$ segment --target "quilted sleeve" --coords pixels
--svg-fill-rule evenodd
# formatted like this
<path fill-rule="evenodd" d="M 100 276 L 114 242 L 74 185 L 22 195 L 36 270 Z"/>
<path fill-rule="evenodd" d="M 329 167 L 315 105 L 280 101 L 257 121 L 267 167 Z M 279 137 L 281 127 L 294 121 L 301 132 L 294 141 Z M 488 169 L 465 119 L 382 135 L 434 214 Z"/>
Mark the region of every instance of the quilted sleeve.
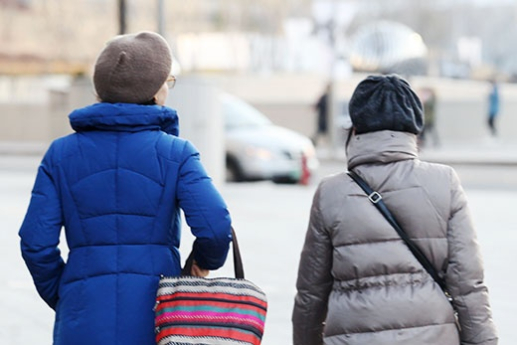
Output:
<path fill-rule="evenodd" d="M 58 300 L 58 288 L 61 275 L 65 265 L 58 247 L 61 228 L 63 223 L 61 205 L 60 200 L 51 173 L 51 150 L 50 148 L 39 167 L 28 210 L 19 233 L 21 240 L 21 247 L 22 255 L 33 279 L 37 290 L 42 299 L 54 310 Z"/>
<path fill-rule="evenodd" d="M 310 217 L 309 224 L 300 260 L 296 286 L 297 290 L 292 318 L 293 326 L 293 345 L 323 345 L 323 329 L 327 311 L 327 304 L 333 281 L 331 273 L 332 261 L 332 244 L 324 223 L 320 206 L 321 184 L 314 197 Z"/>
<path fill-rule="evenodd" d="M 196 239 L 194 243 L 194 257 L 199 266 L 206 269 L 214 270 L 221 267 L 226 259 L 231 239 L 231 219 L 226 204 L 208 176 L 200 160 L 199 154 L 192 144 L 186 141 L 183 153 L 184 158 L 180 167 L 177 191 L 179 205 L 183 210 L 187 222 Z"/>
<path fill-rule="evenodd" d="M 454 299 L 459 315 L 461 343 L 462 345 L 473 344 L 493 345 L 497 344 L 498 340 L 490 309 L 488 290 L 484 282 L 483 264 L 474 228 L 467 203 L 466 197 L 461 187 L 456 173 L 452 170 L 452 208 L 448 226 L 449 263 L 446 274 L 446 282 L 449 290 Z"/>

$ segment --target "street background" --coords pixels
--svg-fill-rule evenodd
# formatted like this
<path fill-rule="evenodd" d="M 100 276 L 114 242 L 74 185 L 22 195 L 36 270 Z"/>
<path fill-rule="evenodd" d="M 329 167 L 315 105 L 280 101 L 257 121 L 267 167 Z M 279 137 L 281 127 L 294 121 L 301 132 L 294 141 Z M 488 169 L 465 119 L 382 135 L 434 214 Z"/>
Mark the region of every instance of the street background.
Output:
<path fill-rule="evenodd" d="M 291 318 L 298 261 L 305 234 L 313 193 L 322 177 L 346 170 L 343 131 L 339 125 L 344 107 L 358 82 L 369 74 L 398 73 L 406 77 L 415 88 L 433 87 L 437 95 L 435 121 L 439 142 L 430 141 L 421 151 L 421 159 L 452 165 L 456 168 L 466 190 L 482 249 L 495 322 L 499 330 L 501 345 L 517 344 L 513 318 L 517 313 L 515 263 L 517 258 L 517 224 L 515 209 L 517 205 L 517 45 L 517 2 L 507 0 L 263 0 L 191 0 L 185 1 L 113 0 L 0 0 L 0 323 L 0 345 L 51 344 L 54 313 L 38 296 L 20 254 L 18 232 L 26 210 L 39 161 L 51 141 L 71 132 L 67 117 L 71 110 L 96 101 L 91 81 L 92 67 L 99 51 L 113 35 L 149 30 L 161 33 L 170 43 L 175 59 L 173 72 L 179 80 L 169 99 L 171 105 L 180 107 L 181 135 L 199 147 L 203 162 L 227 201 L 240 241 L 247 277 L 265 290 L 270 301 L 263 345 L 291 344 Z M 231 93 L 259 109 L 273 122 L 309 137 L 314 136 L 317 120 L 314 105 L 327 84 L 331 86 L 330 131 L 327 138 L 316 146 L 321 165 L 309 184 L 278 185 L 267 181 L 251 183 L 224 183 L 223 122 L 218 113 L 217 95 L 221 92 Z M 487 124 L 488 97 L 491 79 L 500 83 L 501 110 L 497 120 L 498 136 L 490 136 Z M 181 251 L 185 255 L 190 249 L 192 237 L 185 227 Z M 228 265 L 213 275 L 230 275 L 233 269 Z"/>
<path fill-rule="evenodd" d="M 247 278 L 263 288 L 269 298 L 269 308 L 263 345 L 282 345 L 291 343 L 291 324 L 290 320 L 294 297 L 298 261 L 305 234 L 313 194 L 319 180 L 329 174 L 341 172 L 346 169 L 345 162 L 338 160 L 323 160 L 317 175 L 309 185 L 277 185 L 270 182 L 242 183 L 228 183 L 221 186 L 221 191 L 228 204 L 239 239 Z M 467 161 L 458 165 L 459 156 L 455 156 L 456 168 L 464 184 L 478 233 L 485 264 L 486 282 L 489 287 L 494 318 L 500 334 L 500 345 L 514 345 L 517 341 L 517 336 L 514 331 L 514 317 L 517 312 L 517 300 L 514 294 L 517 288 L 517 278 L 512 274 L 517 257 L 517 219 L 514 214 L 517 203 L 517 165 L 473 165 Z M 20 255 L 17 231 L 22 221 L 28 203 L 36 169 L 40 158 L 36 156 L 4 155 L 0 158 L 0 240 L 2 258 L 0 262 L 0 320 L 4 326 L 0 330 L 0 344 L 13 345 L 33 343 L 50 344 L 54 313 L 38 296 Z M 181 251 L 184 256 L 189 251 L 192 237 L 185 228 Z M 232 274 L 231 261 L 223 268 L 212 276 Z"/>

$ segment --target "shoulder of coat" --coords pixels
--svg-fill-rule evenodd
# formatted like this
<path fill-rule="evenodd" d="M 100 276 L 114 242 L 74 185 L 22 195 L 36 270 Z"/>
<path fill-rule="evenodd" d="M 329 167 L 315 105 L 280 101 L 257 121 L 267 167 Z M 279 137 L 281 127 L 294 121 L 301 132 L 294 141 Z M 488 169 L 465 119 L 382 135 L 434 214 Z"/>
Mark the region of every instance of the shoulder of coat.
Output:
<path fill-rule="evenodd" d="M 342 172 L 330 175 L 323 178 L 319 184 L 318 188 L 319 194 L 326 194 L 330 193 L 335 194 L 346 194 L 349 190 L 350 186 L 354 185 L 355 183 L 348 175 L 346 172 Z"/>

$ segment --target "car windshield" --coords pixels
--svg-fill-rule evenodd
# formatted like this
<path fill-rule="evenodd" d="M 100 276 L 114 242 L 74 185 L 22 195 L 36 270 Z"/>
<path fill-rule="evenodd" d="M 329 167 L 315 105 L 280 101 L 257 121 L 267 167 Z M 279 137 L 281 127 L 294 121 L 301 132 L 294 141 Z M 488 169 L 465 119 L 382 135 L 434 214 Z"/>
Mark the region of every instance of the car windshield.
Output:
<path fill-rule="evenodd" d="M 264 115 L 249 104 L 235 97 L 228 95 L 224 95 L 222 98 L 222 109 L 226 128 L 229 129 L 240 127 L 256 127 L 270 125 L 271 121 Z"/>

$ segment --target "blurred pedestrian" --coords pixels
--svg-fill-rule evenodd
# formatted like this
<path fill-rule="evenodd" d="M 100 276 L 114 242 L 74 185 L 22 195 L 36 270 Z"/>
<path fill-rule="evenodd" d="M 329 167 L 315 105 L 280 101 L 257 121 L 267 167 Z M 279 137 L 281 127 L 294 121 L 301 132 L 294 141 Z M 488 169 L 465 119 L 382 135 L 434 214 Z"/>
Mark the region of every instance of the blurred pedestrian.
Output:
<path fill-rule="evenodd" d="M 423 162 L 418 159 L 417 138 L 423 127 L 422 105 L 406 81 L 393 76 L 371 76 L 362 81 L 353 93 L 349 106 L 354 131 L 347 147 L 348 168 L 360 176 L 379 194 L 368 197 L 346 172 L 328 177 L 321 182 L 314 196 L 308 228 L 299 266 L 293 321 L 294 345 L 345 344 L 396 344 L 400 345 L 461 344 L 498 344 L 483 276 L 483 267 L 466 196 L 453 169 L 447 166 Z M 400 225 L 446 281 L 446 287 L 453 299 L 461 329 L 457 326 L 453 307 L 440 287 L 419 262 L 399 235 L 373 203 L 381 197 Z"/>
<path fill-rule="evenodd" d="M 180 275 L 180 207 L 184 212 L 187 222 L 196 238 L 194 245 L 196 262 L 191 274 L 202 276 L 224 264 L 231 238 L 229 213 L 223 200 L 207 175 L 200 161 L 198 152 L 191 143 L 178 137 L 178 119 L 176 111 L 163 105 L 175 80 L 170 74 L 172 59 L 169 46 L 161 36 L 150 31 L 114 37 L 98 55 L 92 79 L 100 102 L 71 112 L 69 119 L 75 133 L 54 141 L 46 153 L 38 171 L 29 207 L 20 231 L 22 253 L 41 298 L 55 311 L 54 345 L 131 344 L 155 344 L 153 307 L 160 275 Z M 68 260 L 64 261 L 58 247 L 62 226 L 69 246 Z"/>
<path fill-rule="evenodd" d="M 424 126 L 421 132 L 418 137 L 419 141 L 419 146 L 423 147 L 428 146 L 429 142 L 429 137 L 432 136 L 433 147 L 439 147 L 439 136 L 435 125 L 436 117 L 436 106 L 437 98 L 435 90 L 431 87 L 424 87 L 419 90 L 418 95 L 421 101 L 423 106 L 424 118 Z"/>
<path fill-rule="evenodd" d="M 491 88 L 488 99 L 488 125 L 490 132 L 493 137 L 497 136 L 496 120 L 498 116 L 500 108 L 500 104 L 499 87 L 496 79 L 495 78 L 491 80 Z"/>
<path fill-rule="evenodd" d="M 312 141 L 316 147 L 319 143 L 322 137 L 326 140 L 328 140 L 328 134 L 329 112 L 329 100 L 331 88 L 331 84 L 329 82 L 326 86 L 324 91 L 318 99 L 314 107 L 317 114 L 317 118 L 316 131 L 312 138 Z"/>

